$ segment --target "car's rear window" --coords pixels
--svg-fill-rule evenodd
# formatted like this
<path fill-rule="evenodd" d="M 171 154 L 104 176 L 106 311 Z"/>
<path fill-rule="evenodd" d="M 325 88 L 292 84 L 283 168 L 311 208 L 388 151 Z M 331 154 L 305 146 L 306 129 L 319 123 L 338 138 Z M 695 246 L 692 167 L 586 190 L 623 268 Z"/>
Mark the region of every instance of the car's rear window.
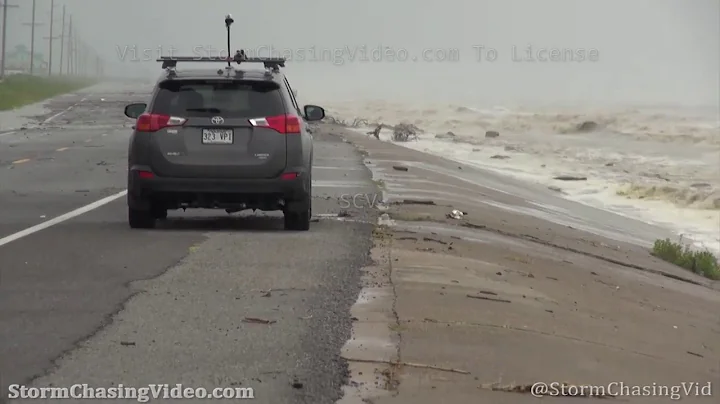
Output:
<path fill-rule="evenodd" d="M 278 84 L 271 81 L 185 80 L 168 80 L 159 85 L 160 89 L 153 105 L 153 113 L 184 117 L 202 117 L 220 115 L 224 117 L 264 117 L 284 114 L 285 110 Z"/>

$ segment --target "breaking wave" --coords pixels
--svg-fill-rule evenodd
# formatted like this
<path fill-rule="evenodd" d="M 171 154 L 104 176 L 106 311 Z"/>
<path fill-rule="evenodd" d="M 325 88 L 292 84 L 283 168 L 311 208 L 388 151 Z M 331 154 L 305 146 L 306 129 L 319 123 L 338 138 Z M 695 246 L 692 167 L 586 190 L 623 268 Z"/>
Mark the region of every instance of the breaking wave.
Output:
<path fill-rule="evenodd" d="M 334 104 L 328 111 L 330 115 L 350 121 L 361 119 L 373 123 L 397 124 L 401 122 L 413 124 L 429 132 L 442 133 L 451 131 L 462 137 L 471 138 L 482 135 L 488 130 L 504 132 L 541 134 L 545 133 L 562 134 L 572 134 L 592 132 L 612 132 L 641 140 L 648 139 L 660 142 L 681 142 L 720 145 L 720 122 L 717 111 L 712 109 L 690 111 L 683 109 L 664 108 L 585 110 L 535 110 L 497 106 L 488 108 L 479 108 L 456 105 L 428 106 L 414 106 L 382 101 Z"/>
<path fill-rule="evenodd" d="M 621 186 L 616 191 L 617 195 L 637 199 L 660 200 L 670 202 L 679 207 L 704 210 L 720 210 L 720 191 L 713 189 L 711 184 L 703 183 L 699 183 L 686 186 L 672 186 L 629 184 Z"/>
<path fill-rule="evenodd" d="M 537 173 L 539 167 L 553 167 L 555 172 L 573 172 L 605 182 L 605 187 L 617 195 L 630 199 L 664 201 L 681 208 L 720 211 L 720 118 L 716 109 L 688 109 L 667 107 L 612 109 L 531 109 L 499 106 L 484 108 L 457 105 L 417 106 L 382 101 L 332 104 L 327 115 L 342 125 L 370 130 L 379 125 L 391 128 L 401 123 L 412 125 L 419 129 L 421 139 L 454 144 L 455 148 L 467 147 L 475 151 L 486 149 L 496 150 L 503 155 L 500 164 L 509 169 Z M 533 166 L 521 159 L 520 154 L 533 156 Z M 487 139 L 486 131 L 496 131 L 500 136 Z"/>

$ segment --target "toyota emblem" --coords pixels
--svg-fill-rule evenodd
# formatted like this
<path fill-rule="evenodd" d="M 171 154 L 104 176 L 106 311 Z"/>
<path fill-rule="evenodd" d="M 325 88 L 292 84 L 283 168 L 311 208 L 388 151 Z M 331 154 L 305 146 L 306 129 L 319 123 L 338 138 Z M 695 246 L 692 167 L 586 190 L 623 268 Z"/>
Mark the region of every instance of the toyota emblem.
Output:
<path fill-rule="evenodd" d="M 211 118 L 211 122 L 216 125 L 221 124 L 225 121 L 224 120 L 222 117 L 218 116 Z"/>

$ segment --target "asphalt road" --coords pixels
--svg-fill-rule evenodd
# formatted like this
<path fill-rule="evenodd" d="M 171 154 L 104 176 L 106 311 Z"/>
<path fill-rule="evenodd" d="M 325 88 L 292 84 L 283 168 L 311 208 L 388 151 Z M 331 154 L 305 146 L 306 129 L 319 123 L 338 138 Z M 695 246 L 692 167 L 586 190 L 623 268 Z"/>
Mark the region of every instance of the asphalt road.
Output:
<path fill-rule="evenodd" d="M 84 382 L 101 388 L 119 384 L 141 387 L 150 383 L 181 383 L 186 387 L 253 387 L 257 403 L 332 403 L 338 398 L 348 370 L 337 355 L 350 334 L 349 307 L 355 302 L 359 288 L 359 268 L 367 264 L 373 213 L 366 205 L 347 208 L 338 197 L 366 193 L 372 201 L 374 186 L 355 149 L 332 136 L 316 134 L 313 211 L 320 217 L 307 233 L 284 232 L 280 214 L 233 215 L 205 211 L 171 212 L 169 220 L 155 230 L 131 230 L 126 223 L 125 187 L 127 142 L 130 123 L 122 114 L 124 104 L 147 98 L 142 89 L 112 84 L 49 101 L 49 111 L 26 130 L 0 133 L 0 265 L 0 382 L 4 394 L 11 383 L 63 386 Z M 330 217 L 344 209 L 352 216 L 343 221 Z M 246 317 L 270 320 L 270 324 L 247 323 Z M 113 200 L 98 206 L 104 198 Z"/>

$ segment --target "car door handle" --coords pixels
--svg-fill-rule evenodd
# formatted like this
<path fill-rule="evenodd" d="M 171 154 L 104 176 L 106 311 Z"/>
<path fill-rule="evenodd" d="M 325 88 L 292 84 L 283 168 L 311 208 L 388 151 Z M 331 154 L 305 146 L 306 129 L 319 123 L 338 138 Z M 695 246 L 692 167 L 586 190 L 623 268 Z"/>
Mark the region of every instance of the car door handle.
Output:
<path fill-rule="evenodd" d="M 136 128 L 136 126 L 134 125 L 131 127 L 134 131 Z"/>

